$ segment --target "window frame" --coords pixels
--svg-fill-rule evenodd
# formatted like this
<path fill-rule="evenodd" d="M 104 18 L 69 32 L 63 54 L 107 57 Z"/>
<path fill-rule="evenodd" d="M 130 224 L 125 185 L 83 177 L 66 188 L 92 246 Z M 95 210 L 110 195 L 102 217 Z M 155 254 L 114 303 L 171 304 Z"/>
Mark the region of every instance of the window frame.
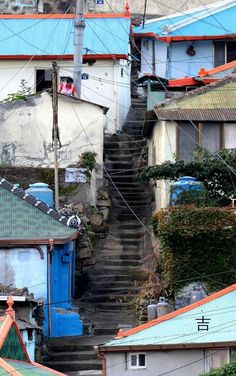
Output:
<path fill-rule="evenodd" d="M 218 65 L 216 63 L 216 55 L 215 57 L 216 43 L 219 42 L 223 42 L 224 44 L 224 60 L 223 64 L 226 64 L 234 60 L 228 59 L 228 43 L 233 41 L 231 40 L 225 39 L 227 40 L 213 40 L 213 61 L 214 67 L 217 67 L 221 65 L 222 64 Z"/>
<path fill-rule="evenodd" d="M 131 369 L 135 370 L 140 369 L 138 370 L 142 369 L 146 369 L 147 368 L 146 361 L 146 353 L 144 352 L 131 352 L 133 353 L 128 353 L 128 369 L 133 370 Z M 140 355 L 144 355 L 145 359 L 145 364 L 144 366 L 140 366 L 139 363 L 139 357 Z M 134 366 L 131 365 L 131 358 L 132 356 L 136 356 L 136 365 Z"/>
<path fill-rule="evenodd" d="M 198 142 L 196 143 L 196 147 L 198 146 L 202 146 L 203 144 L 203 127 L 206 123 L 206 126 L 208 122 L 194 122 L 195 127 L 198 129 Z M 220 132 L 219 138 L 220 136 L 219 145 L 219 150 L 223 149 L 225 146 L 225 134 L 224 136 L 225 128 L 225 124 L 227 124 L 228 123 L 219 122 L 215 122 L 215 124 L 218 124 L 220 128 Z M 179 144 L 180 137 L 179 139 L 180 132 L 181 122 L 175 122 L 177 123 L 176 128 L 176 155 L 178 160 L 180 159 L 179 154 L 180 156 L 180 142 Z M 190 124 L 192 123 L 190 122 L 189 122 Z M 186 137 L 188 137 L 187 134 Z"/>
<path fill-rule="evenodd" d="M 229 348 L 208 348 L 206 349 L 205 350 L 205 372 L 208 372 L 212 369 L 217 369 L 212 367 L 211 358 L 213 356 L 219 352 L 220 351 L 226 351 L 227 360 L 225 364 L 229 364 L 230 363 L 231 353 L 231 349 Z"/>

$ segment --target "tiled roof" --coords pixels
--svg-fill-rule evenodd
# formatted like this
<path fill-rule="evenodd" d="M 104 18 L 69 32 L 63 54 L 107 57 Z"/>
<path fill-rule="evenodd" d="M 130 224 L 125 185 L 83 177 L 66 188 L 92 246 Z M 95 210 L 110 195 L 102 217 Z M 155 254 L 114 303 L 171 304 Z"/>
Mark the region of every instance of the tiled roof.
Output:
<path fill-rule="evenodd" d="M 33 375 L 37 376 L 56 375 L 66 376 L 61 373 L 34 362 L 31 362 L 29 357 L 18 326 L 15 320 L 15 313 L 12 308 L 13 300 L 9 298 L 8 302 L 8 308 L 5 313 L 3 317 L 0 317 L 0 371 L 3 371 L 2 374 L 30 376 Z"/>
<path fill-rule="evenodd" d="M 26 56 L 61 56 L 59 57 L 73 55 L 74 51 L 74 15 L 47 15 L 0 15 L 1 36 L 0 39 L 1 44 L 0 57 L 7 56 L 19 56 L 20 59 Z M 83 47 L 83 51 L 84 57 L 93 55 L 97 58 L 104 56 L 120 55 L 127 56 L 129 51 L 130 18 L 121 14 L 106 16 L 96 15 L 90 18 L 85 17 L 85 23 Z"/>
<path fill-rule="evenodd" d="M 134 33 L 142 36 L 158 36 L 159 38 L 174 37 L 179 37 L 183 39 L 188 36 L 206 37 L 207 36 L 230 35 L 235 33 L 234 15 L 236 11 L 235 1 L 229 0 L 206 5 L 187 11 L 151 20 L 146 22 L 144 28 L 141 26 L 134 28 Z"/>
<path fill-rule="evenodd" d="M 169 99 L 154 107 L 155 114 L 159 120 L 176 120 L 221 121 L 236 121 L 236 98 L 235 94 L 236 88 L 236 76 L 232 76 L 220 80 L 216 82 L 180 95 L 173 98 Z"/>
<path fill-rule="evenodd" d="M 39 200 L 35 197 L 26 193 L 25 191 L 15 186 L 4 179 L 0 179 L 0 241 L 21 240 L 26 240 L 48 239 L 61 240 L 70 238 L 78 233 L 78 228 L 69 227 L 67 226 L 69 219 Z"/>
<path fill-rule="evenodd" d="M 101 347 L 112 349 L 114 347 L 156 345 L 164 346 L 183 345 L 214 344 L 228 342 L 236 342 L 236 329 L 235 324 L 236 307 L 235 303 L 236 299 L 236 283 L 197 302 L 185 307 L 142 325 L 136 327 L 125 332 L 119 332 L 117 338 L 110 341 Z M 198 320 L 202 318 L 209 319 L 208 324 L 208 330 L 198 331 Z"/>
<path fill-rule="evenodd" d="M 1 359 L 0 357 L 0 365 L 6 373 L 7 368 L 4 368 L 4 363 L 12 368 L 12 373 L 13 375 L 15 371 L 19 375 L 26 376 L 30 376 L 34 375 L 37 376 L 58 375 L 66 375 L 61 373 L 37 363 L 30 363 L 22 362 L 6 359 Z"/>

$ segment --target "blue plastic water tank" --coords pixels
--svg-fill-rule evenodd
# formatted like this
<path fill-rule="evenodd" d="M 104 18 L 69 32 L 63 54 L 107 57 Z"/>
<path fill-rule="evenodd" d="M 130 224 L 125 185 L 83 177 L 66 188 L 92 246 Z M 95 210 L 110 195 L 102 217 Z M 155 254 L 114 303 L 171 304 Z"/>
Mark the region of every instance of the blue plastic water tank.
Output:
<path fill-rule="evenodd" d="M 203 191 L 204 187 L 202 182 L 198 181 L 197 181 L 195 177 L 187 176 L 183 176 L 185 177 L 180 177 L 177 182 L 171 184 L 171 191 L 170 202 L 172 206 L 175 206 L 177 202 L 179 195 L 185 191 L 189 190 L 202 191 Z"/>
<path fill-rule="evenodd" d="M 53 207 L 53 192 L 49 187 L 48 189 L 48 184 L 42 183 L 33 183 L 35 184 L 30 184 L 28 189 L 26 191 L 27 193 L 32 195 L 36 197 L 41 201 L 47 204 L 51 207 Z"/>

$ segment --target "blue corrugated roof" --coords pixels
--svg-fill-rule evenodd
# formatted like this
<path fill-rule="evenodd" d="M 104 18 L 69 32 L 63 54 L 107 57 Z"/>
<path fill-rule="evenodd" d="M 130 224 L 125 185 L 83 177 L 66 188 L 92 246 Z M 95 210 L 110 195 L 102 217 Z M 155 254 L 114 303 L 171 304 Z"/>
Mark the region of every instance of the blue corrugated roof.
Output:
<path fill-rule="evenodd" d="M 0 56 L 13 55 L 62 55 L 73 54 L 74 46 L 73 47 L 74 31 L 73 29 L 74 23 L 74 18 L 48 18 L 44 16 L 40 18 L 0 18 Z M 128 51 L 130 24 L 130 18 L 89 18 L 85 19 L 86 25 L 84 35 L 84 54 L 119 55 L 127 55 Z"/>
<path fill-rule="evenodd" d="M 189 310 L 179 314 L 177 310 L 172 317 L 156 324 L 153 320 L 154 325 L 150 325 L 142 330 L 138 330 L 134 333 L 122 338 L 110 341 L 104 346 L 125 346 L 148 345 L 165 345 L 194 344 L 207 343 L 232 342 L 236 341 L 236 328 L 235 324 L 236 310 L 236 285 L 232 285 L 231 289 L 232 291 L 224 293 L 224 291 L 216 293 L 216 298 L 212 294 L 212 299 L 208 297 L 202 300 L 203 304 L 194 303 L 193 308 Z M 199 324 L 203 316 L 207 324 L 207 331 L 205 326 L 200 327 L 206 330 L 199 330 Z"/>
<path fill-rule="evenodd" d="M 216 3 L 189 11 L 182 14 L 178 14 L 153 20 L 146 23 L 144 28 L 141 26 L 134 28 L 134 33 L 139 34 L 154 33 L 160 37 L 173 36 L 210 36 L 234 34 L 236 31 L 235 19 L 236 13 L 236 5 L 234 1 L 230 0 L 224 2 Z"/>

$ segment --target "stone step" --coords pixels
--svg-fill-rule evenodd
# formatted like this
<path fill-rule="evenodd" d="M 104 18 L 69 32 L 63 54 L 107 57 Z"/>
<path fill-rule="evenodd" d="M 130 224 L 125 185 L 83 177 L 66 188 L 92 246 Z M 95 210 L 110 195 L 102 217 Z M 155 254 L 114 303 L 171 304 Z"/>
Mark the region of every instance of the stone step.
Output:
<path fill-rule="evenodd" d="M 147 140 L 141 137 L 135 137 L 135 139 L 131 138 L 131 137 L 127 139 L 127 136 L 125 140 L 119 140 L 119 139 L 108 141 L 110 140 L 105 140 L 104 143 L 104 148 L 111 146 L 118 145 L 129 147 L 129 146 L 133 147 L 137 145 L 146 146 L 147 144 Z"/>
<path fill-rule="evenodd" d="M 112 152 L 112 155 L 114 152 L 118 154 L 123 154 L 125 153 L 131 157 L 132 157 L 134 151 L 135 152 L 139 152 L 141 153 L 143 148 L 147 148 L 146 147 L 145 145 L 138 145 L 130 147 L 125 147 L 120 145 L 120 149 L 117 144 L 116 148 L 115 145 L 110 145 L 110 146 L 105 148 L 104 152 L 106 153 L 104 154 L 109 156 Z"/>
<path fill-rule="evenodd" d="M 123 281 L 131 281 L 132 279 L 131 277 L 126 275 L 109 274 L 105 274 L 103 275 L 99 275 L 99 277 L 98 281 L 100 282 L 104 281 L 108 283 L 117 281 L 118 282 L 123 283 Z M 95 276 L 91 276 L 91 280 L 93 281 L 93 277 Z M 97 276 L 95 278 L 97 281 Z"/>
<path fill-rule="evenodd" d="M 106 170 L 111 177 L 117 176 L 121 176 L 129 174 L 129 176 L 136 178 L 137 175 L 142 169 L 143 171 L 143 167 L 137 168 L 134 169 L 132 166 L 129 166 L 122 168 L 119 166 L 117 166 L 117 168 L 113 166 L 113 163 L 111 163 L 110 162 L 109 167 L 107 163 L 106 166 Z"/>
<path fill-rule="evenodd" d="M 109 310 L 111 312 L 115 312 L 126 311 L 128 306 L 129 307 L 130 307 L 132 303 L 130 302 L 132 301 L 128 302 L 116 301 L 117 302 L 111 301 L 106 301 L 104 302 L 99 302 L 101 303 L 96 302 L 96 307 Z"/>
<path fill-rule="evenodd" d="M 82 349 L 79 351 L 72 351 L 50 352 L 50 361 L 75 361 L 94 360 L 94 359 L 97 360 L 97 356 L 93 349 L 89 350 Z"/>
<path fill-rule="evenodd" d="M 116 289 L 121 290 L 126 289 L 130 289 L 132 288 L 131 281 L 129 280 L 127 281 L 107 281 L 109 282 L 101 281 L 94 281 L 92 284 L 92 291 L 95 287 L 95 289 L 99 289 L 101 290 L 103 289 L 107 291 L 108 290 L 111 288 L 112 289 Z"/>
<path fill-rule="evenodd" d="M 125 181 L 127 184 L 132 183 L 136 183 L 137 185 L 137 181 L 135 177 L 131 175 L 127 175 L 127 170 L 126 173 L 124 175 L 120 176 L 114 175 L 111 177 L 114 183 L 116 184 L 118 182 L 124 183 Z"/>
<path fill-rule="evenodd" d="M 105 164 L 107 163 L 119 161 L 127 158 L 127 154 L 131 154 L 129 153 L 123 153 L 122 154 L 123 150 L 119 150 L 119 154 L 107 153 L 106 154 L 107 159 L 105 159 Z M 140 157 L 140 151 L 136 151 L 138 150 L 132 152 L 132 160 L 138 160 L 136 159 Z M 144 154 L 148 152 L 148 148 L 144 147 L 146 148 L 142 148 L 142 154 Z"/>
<path fill-rule="evenodd" d="M 140 184 L 138 180 L 136 181 L 131 181 L 121 180 L 118 182 L 116 182 L 116 187 L 120 189 L 121 187 L 128 188 L 129 191 L 131 191 L 131 190 L 136 188 L 136 190 L 140 192 Z M 110 186 L 114 189 L 116 189 L 112 186 L 114 185 Z M 113 178 L 112 180 L 114 180 Z"/>
<path fill-rule="evenodd" d="M 140 192 L 140 190 L 136 191 L 134 191 L 129 188 L 128 187 L 128 191 L 125 187 L 125 192 L 122 190 L 123 195 L 128 199 L 128 198 L 132 199 L 134 198 L 138 200 L 139 199 L 149 199 L 151 196 L 150 192 L 148 190 L 144 190 Z M 112 199 L 119 198 L 121 197 L 117 191 L 117 190 L 114 189 L 112 192 Z"/>
<path fill-rule="evenodd" d="M 96 326 L 97 325 L 104 325 L 104 322 L 109 323 L 119 323 L 115 325 L 117 325 L 121 323 L 124 324 L 130 324 L 129 320 L 133 319 L 134 315 L 134 311 L 130 309 L 123 309 L 120 313 L 115 310 L 113 310 L 97 309 L 96 305 L 94 305 L 93 310 L 91 309 L 86 309 L 85 308 L 84 313 L 81 313 L 81 317 L 85 316 L 85 320 L 88 321 L 92 318 Z"/>
<path fill-rule="evenodd" d="M 72 361 L 50 361 L 45 363 L 46 366 L 61 372 L 73 371 L 90 370 L 90 369 L 97 370 L 101 370 L 102 368 L 101 362 L 98 358 L 97 360 L 93 359 L 95 360 Z"/>
<path fill-rule="evenodd" d="M 110 335 L 114 336 L 117 335 L 118 331 L 118 328 L 110 328 L 103 327 L 99 328 L 95 328 L 95 331 L 96 335 Z"/>
<path fill-rule="evenodd" d="M 132 260 L 130 261 L 140 260 L 141 258 L 139 254 L 140 253 L 120 253 L 116 254 L 109 252 L 105 252 L 103 251 L 96 255 L 96 261 L 101 261 L 105 259 L 108 263 L 111 260 Z"/>
<path fill-rule="evenodd" d="M 139 266 L 141 263 L 141 261 L 139 260 L 129 260 L 131 259 L 125 260 L 113 259 L 109 259 L 109 266 L 116 266 L 133 267 L 131 266 L 135 267 Z M 100 263 L 101 267 L 102 265 L 103 267 L 106 262 L 108 265 L 107 259 L 101 258 Z"/>
<path fill-rule="evenodd" d="M 125 208 L 127 208 L 127 204 L 126 203 L 130 204 L 129 205 L 133 210 L 142 208 L 143 209 L 145 210 L 151 203 L 151 199 L 147 199 L 141 200 L 140 201 L 128 199 L 127 198 L 126 199 L 124 194 L 123 196 L 122 194 L 123 198 L 119 198 L 111 200 L 113 204 L 114 202 L 114 206 L 116 209 L 121 208 L 122 210 Z M 126 202 L 124 202 L 123 197 L 124 198 Z"/>
<path fill-rule="evenodd" d="M 48 339 L 46 342 L 47 348 L 48 348 L 50 352 L 55 352 L 76 351 L 82 351 L 84 350 L 89 351 L 93 350 L 94 346 L 105 342 L 110 338 L 113 338 L 110 336 L 109 338 L 106 336 L 100 336 L 85 335 L 81 336 L 71 336 L 55 338 Z M 80 303 L 83 304 L 88 304 L 86 303 Z"/>

